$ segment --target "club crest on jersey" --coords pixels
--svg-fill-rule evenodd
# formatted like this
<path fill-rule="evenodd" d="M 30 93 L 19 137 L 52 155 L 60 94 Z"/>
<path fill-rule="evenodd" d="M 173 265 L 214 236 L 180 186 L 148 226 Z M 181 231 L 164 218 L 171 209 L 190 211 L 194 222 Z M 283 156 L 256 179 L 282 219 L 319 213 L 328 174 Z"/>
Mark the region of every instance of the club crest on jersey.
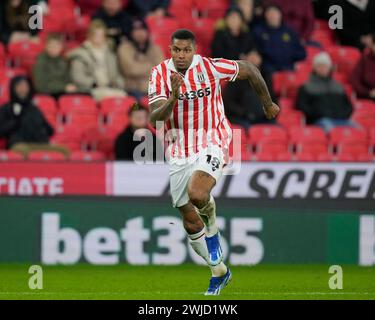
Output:
<path fill-rule="evenodd" d="M 203 73 L 198 73 L 197 76 L 199 82 L 201 83 L 205 82 L 205 77 Z"/>

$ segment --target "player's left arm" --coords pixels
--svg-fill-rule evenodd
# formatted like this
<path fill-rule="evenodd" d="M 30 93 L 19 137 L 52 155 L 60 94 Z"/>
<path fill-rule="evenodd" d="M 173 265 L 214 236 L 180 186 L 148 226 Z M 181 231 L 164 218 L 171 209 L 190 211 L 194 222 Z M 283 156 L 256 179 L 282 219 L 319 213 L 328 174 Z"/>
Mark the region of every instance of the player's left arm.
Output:
<path fill-rule="evenodd" d="M 261 74 L 259 70 L 255 65 L 248 61 L 242 60 L 237 61 L 239 67 L 239 71 L 236 80 L 248 80 L 250 84 L 259 98 L 263 106 L 265 114 L 268 119 L 272 119 L 276 117 L 280 111 L 279 106 L 273 102 L 266 84 L 264 79 Z"/>

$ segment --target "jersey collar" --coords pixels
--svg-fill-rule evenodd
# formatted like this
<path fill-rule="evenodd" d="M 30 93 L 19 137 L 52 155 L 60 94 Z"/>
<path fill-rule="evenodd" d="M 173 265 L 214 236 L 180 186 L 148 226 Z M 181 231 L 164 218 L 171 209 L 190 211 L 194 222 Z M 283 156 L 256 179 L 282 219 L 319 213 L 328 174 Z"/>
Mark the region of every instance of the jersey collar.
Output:
<path fill-rule="evenodd" d="M 199 55 L 195 54 L 197 55 L 194 55 L 193 60 L 190 66 L 187 70 L 189 70 L 193 68 L 198 65 L 199 61 Z M 174 72 L 178 72 L 177 71 L 175 67 L 172 58 L 170 58 L 167 65 L 167 68 Z"/>

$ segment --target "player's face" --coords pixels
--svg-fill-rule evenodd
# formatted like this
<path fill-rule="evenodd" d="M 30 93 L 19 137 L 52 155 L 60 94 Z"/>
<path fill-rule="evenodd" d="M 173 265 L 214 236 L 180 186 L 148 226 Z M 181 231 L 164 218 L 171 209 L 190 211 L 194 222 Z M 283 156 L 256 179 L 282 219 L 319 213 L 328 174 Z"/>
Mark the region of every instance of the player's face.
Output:
<path fill-rule="evenodd" d="M 193 41 L 189 40 L 184 40 L 174 39 L 173 43 L 171 44 L 170 48 L 172 59 L 177 70 L 180 71 L 184 71 L 188 69 L 191 64 L 193 59 L 196 52 L 196 47 Z"/>

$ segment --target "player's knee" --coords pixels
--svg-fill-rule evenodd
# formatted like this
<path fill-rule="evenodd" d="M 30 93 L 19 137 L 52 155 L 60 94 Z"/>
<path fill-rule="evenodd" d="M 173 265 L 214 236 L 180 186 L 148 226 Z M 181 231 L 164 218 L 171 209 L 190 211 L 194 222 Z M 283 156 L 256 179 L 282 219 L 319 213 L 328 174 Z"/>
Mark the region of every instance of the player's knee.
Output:
<path fill-rule="evenodd" d="M 200 190 L 189 188 L 188 192 L 189 198 L 193 205 L 200 209 L 201 208 L 202 208 L 206 205 L 209 200 L 209 194 L 208 194 L 205 192 Z"/>

